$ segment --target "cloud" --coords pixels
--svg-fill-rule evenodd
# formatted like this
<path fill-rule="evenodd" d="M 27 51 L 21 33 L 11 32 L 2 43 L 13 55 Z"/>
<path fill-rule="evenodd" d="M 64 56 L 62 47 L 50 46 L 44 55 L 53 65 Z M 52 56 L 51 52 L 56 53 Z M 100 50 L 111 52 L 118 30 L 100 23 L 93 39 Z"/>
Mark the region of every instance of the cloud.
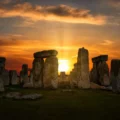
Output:
<path fill-rule="evenodd" d="M 105 45 L 106 46 L 114 44 L 114 42 L 110 40 L 104 40 L 102 44 L 101 42 L 101 45 Z"/>
<path fill-rule="evenodd" d="M 0 4 L 4 5 L 12 3 L 17 3 L 21 1 L 22 0 L 1 0 L 0 3 Z"/>
<path fill-rule="evenodd" d="M 120 0 L 108 0 L 109 5 L 111 5 L 113 7 L 120 9 Z"/>
<path fill-rule="evenodd" d="M 83 23 L 92 24 L 101 25 L 106 23 L 106 16 L 100 15 L 95 15 L 91 14 L 91 11 L 87 9 L 83 9 L 75 8 L 72 7 L 67 5 L 51 6 L 42 6 L 38 5 L 34 6 L 31 4 L 27 2 L 26 3 L 18 4 L 14 4 L 10 7 L 6 7 L 6 5 L 0 7 L 0 17 L 6 18 L 9 17 L 21 17 L 27 19 L 29 19 L 33 21 L 45 20 L 52 21 L 57 21 L 71 23 Z"/>

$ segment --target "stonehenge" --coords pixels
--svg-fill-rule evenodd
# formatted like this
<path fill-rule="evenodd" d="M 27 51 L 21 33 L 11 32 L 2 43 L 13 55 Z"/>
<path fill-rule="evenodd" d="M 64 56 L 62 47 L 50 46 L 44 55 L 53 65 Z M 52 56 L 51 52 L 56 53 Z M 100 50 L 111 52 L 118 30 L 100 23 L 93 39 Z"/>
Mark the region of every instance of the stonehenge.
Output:
<path fill-rule="evenodd" d="M 55 56 L 59 53 L 55 50 L 45 50 L 47 51 L 42 51 L 34 53 L 34 58 L 32 70 L 31 75 L 33 83 L 33 86 L 36 88 L 51 88 L 56 89 L 58 84 L 58 58 Z"/>
<path fill-rule="evenodd" d="M 5 86 L 14 85 L 22 85 L 23 88 L 48 88 L 52 89 L 63 88 L 76 88 L 89 89 L 87 88 L 96 89 L 102 89 L 111 88 L 113 92 L 120 92 L 120 61 L 119 59 L 115 59 L 111 60 L 111 69 L 109 72 L 109 68 L 107 63 L 108 57 L 108 55 L 102 55 L 92 58 L 93 66 L 93 67 L 89 73 L 89 54 L 88 50 L 83 47 L 78 50 L 77 62 L 74 65 L 74 67 L 68 76 L 67 74 L 66 76 L 65 72 L 61 72 L 59 76 L 58 73 L 58 60 L 57 56 L 58 52 L 55 50 L 46 50 L 37 52 L 33 54 L 34 58 L 32 65 L 32 69 L 28 68 L 28 64 L 24 64 L 22 65 L 22 69 L 20 72 L 20 79 L 18 79 L 18 75 L 16 70 L 9 70 L 5 69 L 5 66 L 6 58 L 2 57 L 0 57 L 0 92 L 6 91 L 5 90 Z M 28 71 L 30 71 L 30 75 L 29 76 Z"/>
<path fill-rule="evenodd" d="M 91 82 L 93 82 L 97 84 L 105 86 L 109 86 L 110 85 L 109 72 L 109 68 L 106 62 L 108 59 L 108 55 L 100 55 L 100 56 L 93 58 L 92 57 L 93 67 L 90 73 L 90 78 Z"/>

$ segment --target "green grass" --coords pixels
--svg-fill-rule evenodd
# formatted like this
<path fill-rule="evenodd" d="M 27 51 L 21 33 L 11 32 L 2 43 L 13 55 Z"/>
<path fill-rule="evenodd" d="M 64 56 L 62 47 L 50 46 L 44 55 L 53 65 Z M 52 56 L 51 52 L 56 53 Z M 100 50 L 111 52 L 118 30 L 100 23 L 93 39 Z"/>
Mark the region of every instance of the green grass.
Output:
<path fill-rule="evenodd" d="M 43 94 L 43 98 L 39 100 L 33 101 L 28 101 L 22 100 L 18 101 L 9 99 L 6 99 L 0 98 L 0 120 L 120 120 L 120 95 L 108 91 L 92 90 L 75 90 L 72 92 L 61 92 L 61 90 L 41 90 L 27 89 L 23 89 L 21 90 L 17 88 L 11 91 L 19 91 L 23 93 L 38 93 Z"/>

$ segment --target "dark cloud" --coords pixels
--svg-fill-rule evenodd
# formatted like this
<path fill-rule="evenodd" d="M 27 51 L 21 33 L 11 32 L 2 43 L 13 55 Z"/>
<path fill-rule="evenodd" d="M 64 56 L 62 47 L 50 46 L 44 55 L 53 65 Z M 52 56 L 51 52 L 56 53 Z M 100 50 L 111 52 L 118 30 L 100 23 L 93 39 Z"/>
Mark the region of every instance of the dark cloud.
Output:
<path fill-rule="evenodd" d="M 33 6 L 32 4 L 28 3 L 22 3 L 24 4 L 20 4 L 12 5 L 10 8 L 6 8 L 6 6 L 2 6 L 0 9 L 0 17 L 7 17 L 5 18 L 12 17 L 16 17 L 18 16 L 24 18 L 30 19 L 34 21 L 45 20 L 52 21 L 56 21 L 72 23 L 81 23 L 94 24 L 98 25 L 105 24 L 106 22 L 106 17 L 102 15 L 98 14 L 99 15 L 92 15 L 90 10 L 86 9 L 81 9 L 72 7 L 67 5 L 51 6 L 43 6 L 37 5 Z"/>
<path fill-rule="evenodd" d="M 109 5 L 111 5 L 113 7 L 120 9 L 120 0 L 108 0 Z"/>

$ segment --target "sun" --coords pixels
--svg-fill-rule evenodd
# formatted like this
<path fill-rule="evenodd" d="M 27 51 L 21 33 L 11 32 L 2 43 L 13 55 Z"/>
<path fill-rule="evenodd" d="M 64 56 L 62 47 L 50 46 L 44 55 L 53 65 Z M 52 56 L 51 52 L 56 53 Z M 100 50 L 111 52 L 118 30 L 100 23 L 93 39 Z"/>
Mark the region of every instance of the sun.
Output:
<path fill-rule="evenodd" d="M 67 60 L 59 60 L 59 69 L 58 67 L 59 72 L 67 72 L 69 69 L 69 61 Z"/>

